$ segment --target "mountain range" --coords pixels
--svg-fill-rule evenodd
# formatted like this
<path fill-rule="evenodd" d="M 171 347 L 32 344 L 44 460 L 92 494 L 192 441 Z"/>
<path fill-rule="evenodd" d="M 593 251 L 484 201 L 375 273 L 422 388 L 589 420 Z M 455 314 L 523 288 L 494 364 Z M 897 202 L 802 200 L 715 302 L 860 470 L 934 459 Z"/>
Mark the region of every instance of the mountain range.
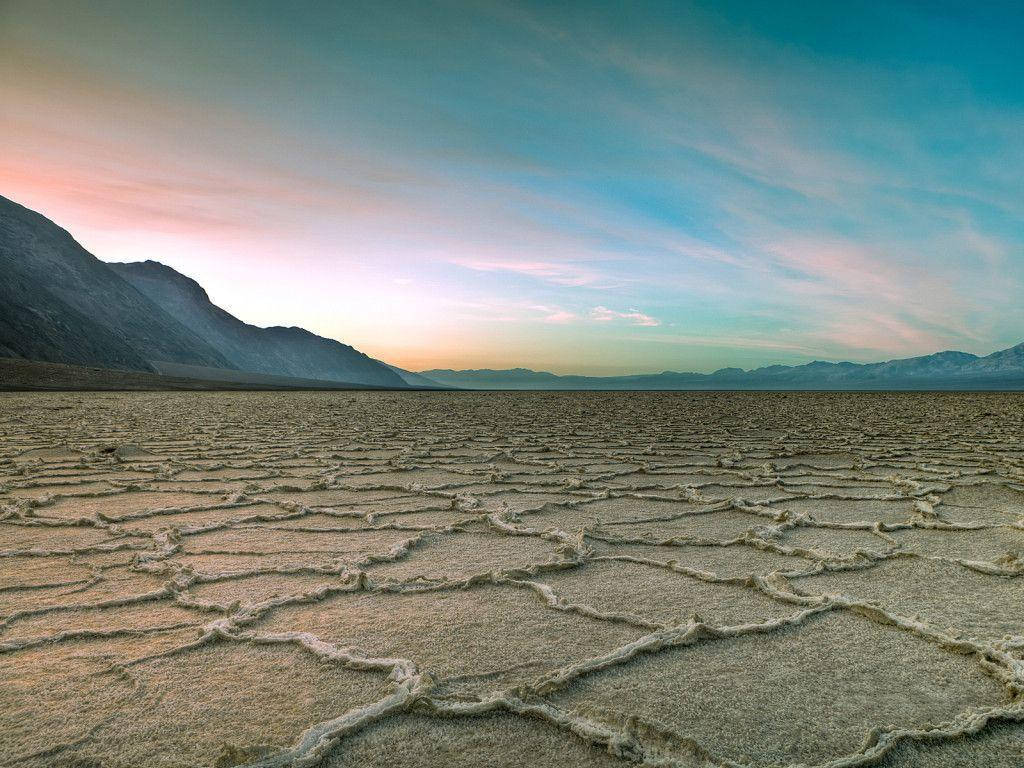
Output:
<path fill-rule="evenodd" d="M 433 381 L 452 387 L 478 389 L 580 390 L 961 390 L 1024 390 L 1024 342 L 1014 347 L 983 356 L 957 351 L 946 351 L 930 355 L 865 364 L 817 361 L 799 366 L 774 365 L 751 370 L 724 368 L 709 374 L 667 371 L 661 373 L 603 377 L 560 375 L 521 368 L 503 370 L 483 369 L 466 370 L 436 369 L 422 372 Z"/>
<path fill-rule="evenodd" d="M 203 381 L 205 389 L 219 382 L 228 387 L 317 387 L 317 383 L 384 388 L 438 388 L 573 390 L 857 390 L 1000 389 L 1024 390 L 1024 344 L 983 356 L 955 351 L 869 364 L 818 361 L 798 366 L 774 365 L 751 370 L 724 368 L 709 374 L 668 371 L 660 373 L 605 377 L 562 375 L 520 368 L 463 370 L 437 369 L 414 373 L 372 358 L 350 346 L 297 327 L 259 327 L 245 323 L 211 302 L 205 290 L 194 280 L 159 262 L 105 263 L 88 253 L 69 233 L 41 215 L 0 196 L 0 357 L 162 375 L 180 381 Z M 62 368 L 62 381 L 72 374 Z"/>

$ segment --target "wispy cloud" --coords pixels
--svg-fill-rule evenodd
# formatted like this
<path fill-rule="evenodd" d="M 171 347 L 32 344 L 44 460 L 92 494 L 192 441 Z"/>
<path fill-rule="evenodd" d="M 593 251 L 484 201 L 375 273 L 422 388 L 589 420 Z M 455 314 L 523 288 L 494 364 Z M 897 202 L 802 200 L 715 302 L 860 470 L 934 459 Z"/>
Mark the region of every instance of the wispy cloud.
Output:
<path fill-rule="evenodd" d="M 541 313 L 541 321 L 545 323 L 556 324 L 566 324 L 576 321 L 578 316 L 575 313 L 563 308 L 540 305 L 534 305 L 530 308 Z"/>
<path fill-rule="evenodd" d="M 624 321 L 633 325 L 652 327 L 661 325 L 659 320 L 634 308 L 623 311 L 616 311 L 603 306 L 596 306 L 589 312 L 589 317 L 592 321 L 600 323 L 610 323 L 616 321 Z"/>
<path fill-rule="evenodd" d="M 521 260 L 481 260 L 469 258 L 451 259 L 451 263 L 472 270 L 482 272 L 504 272 L 513 273 L 560 286 L 577 287 L 598 284 L 603 278 L 601 273 L 585 265 L 579 264 Z"/>

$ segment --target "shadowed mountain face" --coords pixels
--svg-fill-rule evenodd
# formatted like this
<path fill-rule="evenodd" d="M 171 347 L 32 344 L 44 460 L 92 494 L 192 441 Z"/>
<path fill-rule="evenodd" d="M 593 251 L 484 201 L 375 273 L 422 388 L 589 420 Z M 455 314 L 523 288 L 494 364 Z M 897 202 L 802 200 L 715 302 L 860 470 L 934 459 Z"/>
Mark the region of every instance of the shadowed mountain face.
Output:
<path fill-rule="evenodd" d="M 814 362 L 799 366 L 775 365 L 748 371 L 737 368 L 724 368 L 709 374 L 667 371 L 656 374 L 611 377 L 563 376 L 521 368 L 506 370 L 428 370 L 421 373 L 440 384 L 457 387 L 487 389 L 609 390 L 837 390 L 1024 389 L 1024 343 L 983 357 L 963 352 L 947 351 L 925 356 L 869 364 Z"/>
<path fill-rule="evenodd" d="M 165 312 L 79 245 L 68 233 L 44 217 L 0 196 L 0 326 L 0 356 L 152 372 L 151 360 L 215 367 L 231 367 L 231 363 L 212 346 Z"/>
<path fill-rule="evenodd" d="M 400 387 L 405 385 L 404 379 L 389 367 L 340 342 L 322 337 L 298 327 L 279 327 L 261 328 L 245 323 L 211 302 L 206 292 L 197 282 L 158 262 L 110 263 L 110 268 L 155 303 L 215 347 L 233 366 L 246 371 L 304 378 Z"/>
<path fill-rule="evenodd" d="M 156 261 L 136 264 L 105 264 L 86 251 L 63 229 L 39 214 L 0 196 L 0 357 L 188 376 L 192 370 L 202 371 L 201 379 L 223 380 L 213 371 L 235 370 L 273 376 L 391 387 L 406 387 L 404 379 L 389 367 L 350 347 L 299 328 L 259 328 L 245 323 L 211 303 L 201 285 Z M 236 374 L 231 381 L 246 379 Z"/>

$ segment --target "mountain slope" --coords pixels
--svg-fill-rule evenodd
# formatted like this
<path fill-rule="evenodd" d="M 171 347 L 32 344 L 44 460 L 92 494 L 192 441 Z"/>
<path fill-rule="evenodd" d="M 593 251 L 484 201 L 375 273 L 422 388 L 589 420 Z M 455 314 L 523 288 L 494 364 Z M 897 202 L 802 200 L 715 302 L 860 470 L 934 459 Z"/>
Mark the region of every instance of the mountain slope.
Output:
<path fill-rule="evenodd" d="M 296 327 L 278 327 L 262 328 L 245 323 L 211 302 L 205 290 L 195 281 L 167 266 L 154 261 L 108 264 L 111 269 L 165 311 L 175 317 L 219 351 L 233 366 L 245 371 L 309 379 L 349 382 L 382 386 L 404 387 L 406 383 L 400 375 L 388 367 L 349 346 Z"/>
<path fill-rule="evenodd" d="M 947 351 L 925 356 L 865 364 L 846 362 L 835 363 L 818 361 L 798 366 L 775 365 L 747 371 L 736 368 L 724 368 L 709 374 L 666 371 L 661 373 L 611 377 L 563 376 L 521 368 L 506 370 L 428 370 L 421 373 L 442 385 L 482 389 L 611 390 L 833 390 L 1024 389 L 1024 343 L 983 357 L 963 352 Z"/>
<path fill-rule="evenodd" d="M 45 217 L 0 196 L 0 324 L 0 355 L 63 363 L 82 364 L 129 370 L 153 371 L 151 360 L 217 367 L 232 367 L 218 351 L 153 303 L 78 244 L 70 234 Z"/>

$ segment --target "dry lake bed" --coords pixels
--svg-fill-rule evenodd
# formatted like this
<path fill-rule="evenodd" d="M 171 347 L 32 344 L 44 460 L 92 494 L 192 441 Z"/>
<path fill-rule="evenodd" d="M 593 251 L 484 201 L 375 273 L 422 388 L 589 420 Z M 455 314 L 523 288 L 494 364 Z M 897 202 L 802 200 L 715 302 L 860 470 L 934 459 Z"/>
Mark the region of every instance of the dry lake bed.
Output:
<path fill-rule="evenodd" d="M 623 766 L 859 766 L 1018 768 L 1024 764 L 1024 396 L 1018 394 L 472 393 L 303 393 L 0 394 L 0 766 L 91 768 L 162 766 Z"/>

